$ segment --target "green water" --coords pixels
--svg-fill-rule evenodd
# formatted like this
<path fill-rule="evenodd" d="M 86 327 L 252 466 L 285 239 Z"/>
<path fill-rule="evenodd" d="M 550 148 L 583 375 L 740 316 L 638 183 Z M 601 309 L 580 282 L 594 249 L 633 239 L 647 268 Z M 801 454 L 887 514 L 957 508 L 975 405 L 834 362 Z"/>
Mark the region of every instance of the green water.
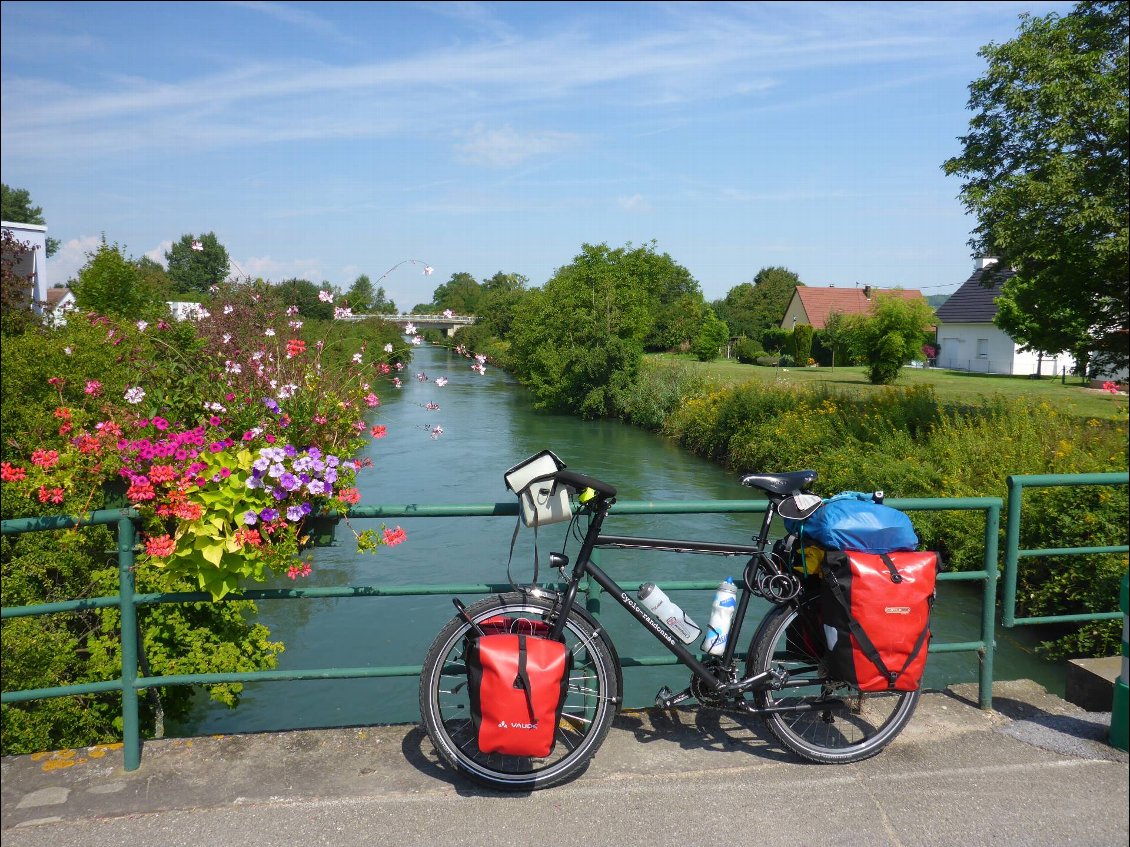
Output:
<path fill-rule="evenodd" d="M 364 504 L 487 504 L 513 500 L 503 483 L 503 471 L 529 455 L 550 447 L 573 469 L 614 483 L 624 501 L 740 499 L 751 496 L 729 472 L 680 450 L 659 437 L 612 421 L 591 422 L 531 412 L 528 394 L 503 372 L 472 373 L 469 361 L 441 348 L 421 347 L 404 375 L 402 390 L 384 390 L 378 421 L 388 428 L 388 437 L 372 442 L 368 453 L 375 466 L 359 475 Z M 280 669 L 420 664 L 435 633 L 453 613 L 449 597 L 435 596 L 261 602 L 261 619 L 287 648 L 280 658 Z M 405 544 L 358 556 L 345 527 L 338 528 L 339 546 L 315 550 L 314 572 L 304 586 L 505 582 L 515 518 L 419 518 L 399 521 L 408 534 Z M 267 682 L 248 684 L 241 704 L 233 711 L 199 696 L 191 721 L 169 728 L 171 734 L 233 733 L 415 721 L 418 717 L 416 678 Z M 631 551 L 601 551 L 600 564 L 627 589 L 646 581 L 738 578 L 738 559 Z M 748 542 L 761 516 L 701 515 L 613 516 L 604 525 L 608 533 Z M 998 629 L 995 679 L 1031 678 L 1062 694 L 1063 670 L 1034 656 L 1038 632 Z M 944 643 L 979 639 L 979 595 L 970 584 L 941 583 L 934 618 L 935 639 Z M 602 617 L 623 656 L 656 656 L 666 651 L 609 598 L 602 603 Z M 630 705 L 649 705 L 662 685 L 681 691 L 690 675 L 679 666 L 625 670 L 626 701 Z M 926 680 L 928 686 L 978 681 L 976 654 L 932 654 Z M 533 532 L 523 528 L 514 549 L 512 568 L 516 580 L 529 582 L 533 563 Z M 712 591 L 672 592 L 672 597 L 703 627 L 708 620 Z M 538 539 L 543 580 L 558 576 L 545 568 L 548 551 L 561 548 L 566 523 L 540 529 Z M 753 606 L 742 633 L 746 642 L 765 606 Z M 445 430 L 439 438 L 429 436 L 435 423 Z M 432 381 L 441 375 L 450 380 L 442 389 Z M 437 412 L 423 408 L 429 401 L 441 404 Z M 819 470 L 819 456 L 809 464 Z M 277 585 L 293 586 L 285 577 Z"/>

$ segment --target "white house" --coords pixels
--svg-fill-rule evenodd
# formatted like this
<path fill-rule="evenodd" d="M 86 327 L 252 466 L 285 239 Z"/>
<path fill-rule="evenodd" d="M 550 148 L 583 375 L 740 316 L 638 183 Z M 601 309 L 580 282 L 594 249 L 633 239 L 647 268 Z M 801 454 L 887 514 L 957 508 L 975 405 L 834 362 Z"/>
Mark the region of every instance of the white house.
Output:
<path fill-rule="evenodd" d="M 986 269 L 997 261 L 994 257 L 978 258 L 973 275 L 937 309 L 939 351 L 937 359 L 938 367 L 982 373 L 1005 374 L 1061 374 L 1065 368 L 1069 374 L 1076 364 L 1070 354 L 1061 352 L 1050 357 L 1032 351 L 1020 352 L 1017 343 L 993 323 L 998 308 L 995 302 L 1003 284 L 1013 274 L 1010 270 L 1000 274 L 992 287 L 983 287 L 980 281 Z"/>
<path fill-rule="evenodd" d="M 9 233 L 16 240 L 30 245 L 32 249 L 30 254 L 22 256 L 15 265 L 14 272 L 32 281 L 33 286 L 32 299 L 33 309 L 38 313 L 42 313 L 47 299 L 48 284 L 47 275 L 47 252 L 46 247 L 47 227 L 42 225 L 4 221 L 0 221 L 0 228 Z"/>
<path fill-rule="evenodd" d="M 66 315 L 76 309 L 76 300 L 73 292 L 68 288 L 53 287 L 47 290 L 44 313 L 44 321 L 53 326 L 64 326 L 66 322 Z"/>

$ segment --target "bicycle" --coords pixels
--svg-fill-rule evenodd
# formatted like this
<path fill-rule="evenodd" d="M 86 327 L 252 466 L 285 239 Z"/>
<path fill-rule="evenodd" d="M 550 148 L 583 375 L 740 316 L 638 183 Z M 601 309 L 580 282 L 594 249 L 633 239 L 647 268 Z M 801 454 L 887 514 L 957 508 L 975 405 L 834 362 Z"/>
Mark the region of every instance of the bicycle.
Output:
<path fill-rule="evenodd" d="M 550 553 L 550 565 L 559 569 L 565 582 L 560 590 L 533 585 L 486 598 L 460 610 L 441 630 L 426 654 L 421 674 L 420 702 L 423 725 L 441 760 L 471 780 L 498 790 L 525 791 L 555 786 L 579 775 L 599 749 L 622 703 L 622 675 L 617 650 L 607 632 L 577 600 L 580 582 L 589 576 L 691 671 L 690 686 L 676 695 L 664 687 L 656 697 L 656 706 L 666 709 L 693 699 L 701 706 L 729 709 L 764 719 L 774 737 L 797 756 L 818 763 L 850 763 L 874 756 L 895 738 L 911 719 L 919 700 L 920 690 L 865 693 L 827 675 L 823 632 L 819 612 L 819 581 L 799 574 L 769 537 L 774 517 L 804 517 L 820 499 L 805 493 L 817 479 L 816 471 L 743 475 L 741 484 L 762 491 L 768 502 L 758 535 L 748 545 L 601 534 L 603 523 L 616 499 L 615 487 L 592 477 L 562 469 L 533 481 L 566 486 L 578 493 L 583 511 L 572 517 L 572 532 L 581 513 L 590 519 L 570 574 L 565 553 Z M 574 656 L 554 750 L 545 760 L 480 753 L 470 715 L 464 650 L 468 634 L 486 620 L 498 616 L 544 622 L 550 629 L 549 637 L 564 641 Z M 639 606 L 633 596 L 590 560 L 594 549 L 608 547 L 747 557 L 731 630 L 723 655 L 700 657 Z M 739 674 L 736 647 L 748 605 L 755 595 L 770 600 L 771 606 L 757 626 Z"/>

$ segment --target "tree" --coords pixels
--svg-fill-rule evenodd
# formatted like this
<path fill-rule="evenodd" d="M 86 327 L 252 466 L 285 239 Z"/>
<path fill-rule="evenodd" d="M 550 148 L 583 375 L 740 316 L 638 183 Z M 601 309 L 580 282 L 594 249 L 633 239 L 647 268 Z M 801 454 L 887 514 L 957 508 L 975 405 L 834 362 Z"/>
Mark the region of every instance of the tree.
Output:
<path fill-rule="evenodd" d="M 511 328 L 510 365 L 532 391 L 538 408 L 570 411 L 589 418 L 616 414 L 636 376 L 645 341 L 653 334 L 662 296 L 690 276 L 667 255 L 657 253 L 654 244 L 638 248 L 586 244 L 570 264 L 558 269 L 542 289 L 520 300 Z"/>
<path fill-rule="evenodd" d="M 500 271 L 482 283 L 483 293 L 477 312 L 480 321 L 475 326 L 482 326 L 496 339 L 505 339 L 510 335 L 516 311 L 520 303 L 529 293 L 526 288 L 528 278 L 518 273 L 505 274 Z"/>
<path fill-rule="evenodd" d="M 388 299 L 387 294 L 383 286 L 378 287 L 372 301 L 371 312 L 375 314 L 397 314 L 398 310 L 394 301 Z"/>
<path fill-rule="evenodd" d="M 457 272 L 452 274 L 449 281 L 438 286 L 434 291 L 431 307 L 438 311 L 450 309 L 456 314 L 467 315 L 477 314 L 477 310 L 482 296 L 482 287 L 472 275 L 466 272 Z"/>
<path fill-rule="evenodd" d="M 843 312 L 833 311 L 826 320 L 824 328 L 816 334 L 816 342 L 818 347 L 828 352 L 829 356 L 829 362 L 833 371 L 836 363 L 837 356 L 839 356 L 841 365 L 846 364 L 851 327 L 849 319 Z"/>
<path fill-rule="evenodd" d="M 724 298 L 713 304 L 718 317 L 726 322 L 732 333 L 742 335 L 763 343 L 763 336 L 767 330 L 778 327 L 796 288 L 802 284 L 796 274 L 783 267 L 765 267 L 757 273 L 752 283 L 743 283 L 731 289 Z"/>
<path fill-rule="evenodd" d="M 5 184 L 0 183 L 0 219 L 14 223 L 25 223 L 46 226 L 41 207 L 32 205 L 30 194 L 26 189 L 14 189 Z M 46 252 L 48 257 L 54 255 L 60 244 L 59 240 L 51 237 L 46 237 Z"/>
<path fill-rule="evenodd" d="M 799 324 L 792 330 L 792 347 L 796 365 L 802 367 L 807 365 L 812 353 L 814 329 L 810 324 Z"/>
<path fill-rule="evenodd" d="M 76 306 L 80 310 L 135 319 L 159 302 L 156 292 L 145 285 L 143 277 L 136 264 L 125 257 L 118 244 L 109 245 L 103 240 L 97 250 L 88 254 L 88 261 L 78 273 L 78 278 L 73 288 Z"/>
<path fill-rule="evenodd" d="M 328 286 L 319 287 L 309 280 L 293 278 L 273 286 L 272 293 L 282 307 L 296 306 L 302 318 L 328 320 L 333 317 L 334 306 L 333 301 L 336 297 L 327 302 L 320 298 L 320 292 L 328 289 Z"/>
<path fill-rule="evenodd" d="M 710 308 L 706 308 L 697 333 L 692 344 L 692 351 L 700 361 L 711 361 L 719 357 L 729 339 L 729 330 L 726 324 L 718 319 Z"/>
<path fill-rule="evenodd" d="M 925 334 L 934 319 L 933 311 L 923 299 L 908 300 L 893 294 L 880 294 L 875 297 L 875 304 L 871 316 L 857 315 L 850 317 L 850 346 L 854 354 L 860 357 L 868 366 L 868 378 L 872 384 L 891 384 L 896 380 L 902 367 L 912 361 L 924 359 L 921 348 L 925 340 Z"/>
<path fill-rule="evenodd" d="M 28 243 L 20 241 L 14 237 L 10 231 L 4 230 L 2 236 L 2 249 L 0 249 L 0 334 L 6 337 L 20 335 L 40 322 L 32 307 L 33 281 L 19 271 L 19 264 L 21 259 L 31 254 L 34 248 Z"/>
<path fill-rule="evenodd" d="M 944 162 L 945 173 L 965 178 L 960 197 L 979 222 L 969 243 L 979 254 L 997 256 L 999 272 L 1016 270 L 1002 287 L 996 324 L 1027 349 L 1045 353 L 1093 351 L 1101 364 L 1125 367 L 1130 359 L 1127 342 L 1130 265 L 1128 246 L 1128 163 L 1127 32 L 1130 4 L 1123 2 L 1080 2 L 1068 16 L 1022 17 L 1019 36 L 1001 45 L 989 44 L 979 52 L 989 62 L 986 74 L 970 85 L 971 132 L 962 138 L 963 153 Z M 990 271 L 983 280 L 991 285 L 998 276 Z"/>
<path fill-rule="evenodd" d="M 218 285 L 227 279 L 230 263 L 227 251 L 218 241 L 214 233 L 210 232 L 197 237 L 192 234 L 185 234 L 165 253 L 169 277 L 173 280 L 181 294 L 203 298 L 212 286 Z"/>
<path fill-rule="evenodd" d="M 361 274 L 354 282 L 344 296 L 353 314 L 366 314 L 374 311 L 373 306 L 375 297 L 371 281 L 367 275 Z"/>

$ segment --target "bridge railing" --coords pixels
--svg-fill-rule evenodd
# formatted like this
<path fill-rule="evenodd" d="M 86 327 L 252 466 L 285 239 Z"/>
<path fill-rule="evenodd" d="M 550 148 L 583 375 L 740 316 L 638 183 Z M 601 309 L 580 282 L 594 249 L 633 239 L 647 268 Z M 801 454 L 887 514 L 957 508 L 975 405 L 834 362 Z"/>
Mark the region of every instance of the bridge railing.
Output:
<path fill-rule="evenodd" d="M 246 682 L 419 676 L 420 665 L 298 669 L 249 672 L 140 676 L 137 608 L 150 605 L 210 601 L 210 595 L 196 592 L 140 594 L 135 591 L 134 565 L 137 513 L 129 509 L 100 510 L 87 515 L 14 519 L 1 522 L 3 535 L 97 525 L 116 525 L 118 538 L 119 595 L 0 609 L 2 619 L 115 607 L 121 614 L 121 674 L 115 679 L 20 691 L 3 691 L 0 701 L 6 704 L 74 695 L 121 692 L 122 698 L 124 764 L 128 771 L 140 765 L 141 735 L 137 694 L 147 689 L 170 686 Z M 930 652 L 975 652 L 980 660 L 979 701 L 982 708 L 991 708 L 997 569 L 997 542 L 1002 504 L 1000 498 L 964 498 L 960 499 L 889 499 L 888 504 L 906 510 L 972 510 L 984 513 L 984 557 L 982 570 L 940 574 L 941 581 L 977 581 L 982 584 L 980 637 L 974 641 L 930 644 Z M 494 594 L 511 589 L 509 583 L 365 585 L 320 588 L 248 590 L 230 600 L 296 600 L 324 598 Z M 513 501 L 481 505 L 423 505 L 358 507 L 349 513 L 350 520 L 410 520 L 414 518 L 516 517 L 519 505 Z M 614 509 L 616 515 L 653 514 L 762 513 L 766 504 L 748 499 L 698 502 L 663 502 L 619 501 Z M 672 656 L 622 657 L 623 667 L 643 667 L 675 663 Z M 715 580 L 663 583 L 670 590 L 713 589 Z M 600 589 L 595 583 L 584 586 L 590 607 Z"/>

